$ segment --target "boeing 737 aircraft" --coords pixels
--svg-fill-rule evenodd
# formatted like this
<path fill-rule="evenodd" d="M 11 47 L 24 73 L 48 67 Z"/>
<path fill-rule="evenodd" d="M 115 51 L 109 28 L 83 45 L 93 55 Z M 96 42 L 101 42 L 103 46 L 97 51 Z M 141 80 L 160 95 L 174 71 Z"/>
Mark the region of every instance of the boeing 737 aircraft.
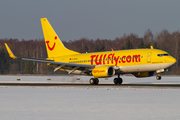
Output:
<path fill-rule="evenodd" d="M 55 69 L 54 68 L 54 72 L 58 70 L 60 70 L 67 71 L 69 75 L 70 74 L 87 75 L 95 77 L 90 79 L 90 84 L 95 85 L 97 85 L 99 82 L 98 78 L 102 78 L 111 77 L 115 75 L 119 76 L 118 77 L 114 79 L 114 84 L 122 84 L 123 80 L 120 77 L 121 74 L 132 74 L 136 77 L 148 77 L 152 76 L 156 73 L 157 74 L 156 79 L 160 81 L 161 77 L 160 74 L 168 70 L 166 69 L 175 63 L 176 63 L 176 59 L 171 56 L 166 52 L 161 50 L 155 49 L 153 49 L 152 45 L 150 49 L 133 49 L 127 50 L 111 51 L 99 52 L 89 53 L 85 53 L 81 54 L 81 53 L 70 50 L 65 47 L 59 38 L 46 18 L 41 18 L 42 29 L 43 31 L 46 46 L 48 57 L 49 58 L 43 59 L 45 60 L 30 58 L 18 57 L 14 55 L 6 43 L 5 44 L 6 47 L 10 57 L 14 59 L 17 59 L 29 61 L 42 62 L 47 63 L 47 65 L 53 65 Z"/>

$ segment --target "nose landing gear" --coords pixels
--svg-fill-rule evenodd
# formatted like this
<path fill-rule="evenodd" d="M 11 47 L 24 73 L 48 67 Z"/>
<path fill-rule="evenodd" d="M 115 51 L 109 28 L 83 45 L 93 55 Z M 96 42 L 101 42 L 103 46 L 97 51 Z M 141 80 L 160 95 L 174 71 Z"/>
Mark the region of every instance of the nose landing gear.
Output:
<path fill-rule="evenodd" d="M 157 74 L 156 78 L 157 80 L 161 80 L 161 78 L 160 74 Z"/>
<path fill-rule="evenodd" d="M 160 74 L 165 72 L 169 70 L 167 69 L 159 69 L 161 70 L 156 70 L 157 75 L 156 78 L 157 80 L 161 80 L 161 75 Z"/>

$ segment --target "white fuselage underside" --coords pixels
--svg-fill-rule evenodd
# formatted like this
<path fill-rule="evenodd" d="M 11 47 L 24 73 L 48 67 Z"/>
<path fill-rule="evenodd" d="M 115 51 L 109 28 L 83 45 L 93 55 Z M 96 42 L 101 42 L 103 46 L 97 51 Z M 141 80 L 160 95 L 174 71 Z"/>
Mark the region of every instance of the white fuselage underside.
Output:
<path fill-rule="evenodd" d="M 167 68 L 173 64 L 175 63 L 163 63 L 159 64 L 150 64 L 140 65 L 126 66 L 122 66 L 118 67 L 121 69 L 119 70 L 125 73 L 141 72 L 156 71 L 156 70 L 163 69 Z"/>

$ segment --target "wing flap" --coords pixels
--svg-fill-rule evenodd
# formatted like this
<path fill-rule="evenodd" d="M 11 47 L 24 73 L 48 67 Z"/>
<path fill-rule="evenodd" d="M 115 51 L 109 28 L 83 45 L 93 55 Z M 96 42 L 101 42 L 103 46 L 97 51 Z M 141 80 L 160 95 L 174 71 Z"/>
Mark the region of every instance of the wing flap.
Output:
<path fill-rule="evenodd" d="M 74 66 L 83 67 L 87 67 L 94 68 L 94 65 L 78 64 L 76 64 L 61 62 L 56 62 L 52 60 L 44 60 L 40 59 L 28 58 L 20 58 L 20 59 L 28 61 L 41 62 L 45 63 L 49 63 L 57 65 L 61 65 L 70 66 Z"/>

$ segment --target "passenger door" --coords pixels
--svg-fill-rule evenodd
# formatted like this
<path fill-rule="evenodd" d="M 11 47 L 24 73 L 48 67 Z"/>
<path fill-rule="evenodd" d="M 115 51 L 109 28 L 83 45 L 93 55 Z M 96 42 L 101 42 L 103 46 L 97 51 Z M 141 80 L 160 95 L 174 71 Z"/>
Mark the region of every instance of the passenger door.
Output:
<path fill-rule="evenodd" d="M 151 60 L 152 52 L 148 52 L 147 55 L 147 63 L 151 63 Z"/>

